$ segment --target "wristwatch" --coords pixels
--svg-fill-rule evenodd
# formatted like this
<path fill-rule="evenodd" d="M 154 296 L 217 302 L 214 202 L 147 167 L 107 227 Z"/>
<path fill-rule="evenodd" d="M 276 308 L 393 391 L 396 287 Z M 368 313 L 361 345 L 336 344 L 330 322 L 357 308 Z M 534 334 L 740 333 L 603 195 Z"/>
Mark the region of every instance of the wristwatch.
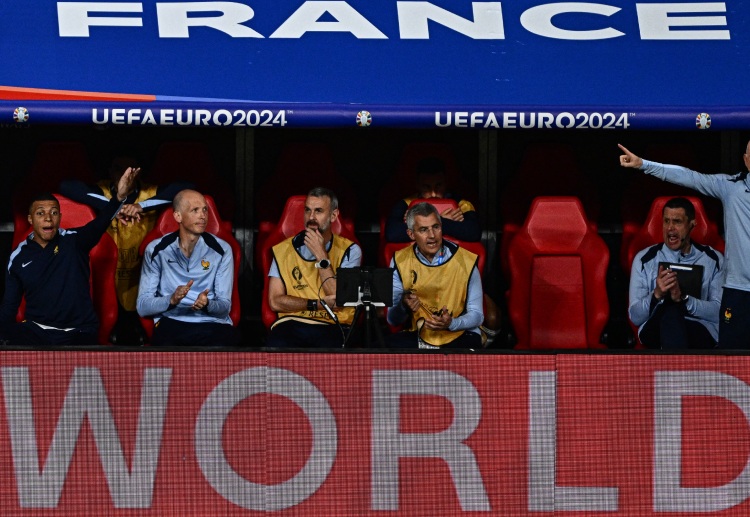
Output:
<path fill-rule="evenodd" d="M 681 297 L 681 301 L 682 303 L 686 303 L 689 297 L 689 295 L 687 294 L 683 294 Z"/>
<path fill-rule="evenodd" d="M 307 310 L 310 311 L 317 311 L 318 309 L 318 300 L 314 299 L 308 299 L 307 302 Z"/>
<path fill-rule="evenodd" d="M 315 267 L 318 269 L 327 269 L 330 265 L 330 261 L 327 259 L 323 259 L 315 263 Z"/>

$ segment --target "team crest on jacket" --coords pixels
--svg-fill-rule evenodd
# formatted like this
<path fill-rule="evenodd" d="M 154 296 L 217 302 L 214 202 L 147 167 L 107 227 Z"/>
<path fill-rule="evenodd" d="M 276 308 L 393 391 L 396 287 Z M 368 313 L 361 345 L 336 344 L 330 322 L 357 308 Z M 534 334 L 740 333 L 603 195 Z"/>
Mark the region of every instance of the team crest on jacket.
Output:
<path fill-rule="evenodd" d="M 725 323 L 730 323 L 732 316 L 732 309 L 729 307 L 728 306 L 725 310 L 724 315 L 724 319 Z"/>
<path fill-rule="evenodd" d="M 208 260 L 204 259 L 201 260 L 201 265 L 204 271 L 209 269 L 210 265 L 210 263 Z"/>
<path fill-rule="evenodd" d="M 56 245 L 53 251 L 53 254 L 56 255 L 58 254 L 59 250 L 59 246 Z"/>
<path fill-rule="evenodd" d="M 291 274 L 293 279 L 296 281 L 296 285 L 294 285 L 294 290 L 301 290 L 306 288 L 307 284 L 302 284 L 303 277 L 302 273 L 299 267 L 295 266 L 292 270 Z"/>
<path fill-rule="evenodd" d="M 418 276 L 416 271 L 415 270 L 411 270 L 412 284 L 413 285 L 415 285 L 417 282 Z"/>

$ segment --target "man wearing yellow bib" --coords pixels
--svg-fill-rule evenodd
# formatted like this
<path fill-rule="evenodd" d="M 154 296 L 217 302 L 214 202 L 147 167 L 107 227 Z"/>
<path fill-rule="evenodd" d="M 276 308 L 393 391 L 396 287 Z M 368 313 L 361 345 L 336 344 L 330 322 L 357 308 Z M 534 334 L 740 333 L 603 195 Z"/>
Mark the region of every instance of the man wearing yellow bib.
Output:
<path fill-rule="evenodd" d="M 414 244 L 396 252 L 390 266 L 395 268 L 393 279 L 393 307 L 388 311 L 387 320 L 392 325 L 406 324 L 406 330 L 387 337 L 390 348 L 457 350 L 477 350 L 482 346 L 479 326 L 483 323 L 483 291 L 477 264 L 478 256 L 449 241 L 443 240 L 441 220 L 435 206 L 422 202 L 409 209 L 406 216 L 407 234 Z"/>
<path fill-rule="evenodd" d="M 125 203 L 115 218 L 111 221 L 107 231 L 118 247 L 118 260 L 115 280 L 119 309 L 118 322 L 112 337 L 114 343 L 122 345 L 132 345 L 141 344 L 144 335 L 136 310 L 141 269 L 141 258 L 139 254 L 139 248 L 145 236 L 154 227 L 161 210 L 170 206 L 176 194 L 182 190 L 194 188 L 191 182 L 178 182 L 161 186 L 145 183 L 138 180 L 128 194 Z M 62 181 L 60 185 L 60 193 L 75 201 L 88 205 L 98 211 L 102 210 L 113 196 L 114 188 L 125 171 L 130 167 L 139 168 L 139 159 L 122 152 L 114 157 L 109 168 L 108 179 L 103 179 L 92 186 L 77 180 Z"/>
<path fill-rule="evenodd" d="M 268 300 L 270 308 L 278 314 L 278 319 L 272 326 L 266 344 L 270 347 L 342 347 L 344 328 L 352 324 L 354 308 L 339 308 L 335 306 L 336 284 L 335 274 L 338 268 L 359 267 L 363 253 L 357 244 L 332 232 L 331 224 L 339 217 L 337 196 L 330 190 L 319 186 L 308 193 L 305 203 L 305 230 L 273 247 L 273 260 L 268 274 L 269 278 Z"/>

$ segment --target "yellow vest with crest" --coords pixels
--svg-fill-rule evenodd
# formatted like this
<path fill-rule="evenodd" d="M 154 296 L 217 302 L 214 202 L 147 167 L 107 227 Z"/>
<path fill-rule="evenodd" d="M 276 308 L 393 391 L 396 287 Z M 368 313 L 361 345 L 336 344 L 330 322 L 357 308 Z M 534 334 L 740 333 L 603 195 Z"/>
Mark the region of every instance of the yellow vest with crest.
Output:
<path fill-rule="evenodd" d="M 439 265 L 427 265 L 422 263 L 416 255 L 416 244 L 400 250 L 394 254 L 395 265 L 402 282 L 405 291 L 413 291 L 419 298 L 421 303 L 417 312 L 412 313 L 410 330 L 419 332 L 419 336 L 425 343 L 436 346 L 440 346 L 452 342 L 466 331 L 432 330 L 422 326 L 422 320 L 439 311 L 444 305 L 455 318 L 465 312 L 470 276 L 478 260 L 477 255 L 462 248 L 451 242 L 443 240 L 443 244 L 450 249 L 452 256 L 445 262 Z"/>
<path fill-rule="evenodd" d="M 272 249 L 273 255 L 277 265 L 281 279 L 284 283 L 287 295 L 308 299 L 319 300 L 319 292 L 322 296 L 321 282 L 318 270 L 315 266 L 315 260 L 305 260 L 296 249 L 304 243 L 304 231 L 276 245 Z M 310 311 L 306 310 L 292 313 L 279 313 L 277 320 L 272 327 L 286 318 L 313 324 L 318 323 L 333 324 L 334 322 L 324 308 L 320 307 L 318 311 Z M 334 275 L 354 243 L 350 240 L 334 234 L 328 255 Z M 353 322 L 354 308 L 343 308 L 335 311 L 341 325 L 349 325 Z"/>

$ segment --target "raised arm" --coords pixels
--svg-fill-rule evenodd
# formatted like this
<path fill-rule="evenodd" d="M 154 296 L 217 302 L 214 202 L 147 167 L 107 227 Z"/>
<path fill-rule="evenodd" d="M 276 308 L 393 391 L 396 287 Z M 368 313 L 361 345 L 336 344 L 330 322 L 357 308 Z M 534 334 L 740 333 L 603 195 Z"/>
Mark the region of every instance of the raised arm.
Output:
<path fill-rule="evenodd" d="M 90 185 L 78 180 L 67 180 L 61 182 L 59 186 L 60 193 L 74 201 L 90 206 L 98 212 L 104 209 L 107 205 L 109 201 L 108 197 L 103 194 L 102 190 L 95 185 Z"/>
<path fill-rule="evenodd" d="M 643 164 L 643 160 L 638 156 L 634 154 L 622 145 L 618 143 L 618 146 L 624 154 L 620 156 L 620 166 L 628 168 L 641 168 Z"/>

